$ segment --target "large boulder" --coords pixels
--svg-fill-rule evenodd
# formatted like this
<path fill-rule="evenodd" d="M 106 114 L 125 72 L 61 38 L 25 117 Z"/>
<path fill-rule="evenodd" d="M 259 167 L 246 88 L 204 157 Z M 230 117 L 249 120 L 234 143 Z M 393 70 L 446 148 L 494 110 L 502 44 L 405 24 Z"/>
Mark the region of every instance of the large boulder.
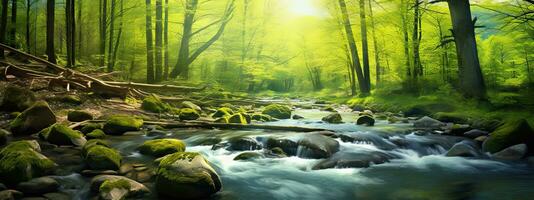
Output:
<path fill-rule="evenodd" d="M 478 151 L 478 150 L 473 143 L 465 141 L 463 141 L 454 145 L 446 154 L 446 156 L 451 157 L 476 157 L 480 155 L 480 154 Z"/>
<path fill-rule="evenodd" d="M 99 194 L 99 198 L 105 200 L 111 200 L 124 199 L 127 197 L 140 197 L 151 192 L 146 186 L 131 179 L 122 176 L 108 175 L 101 175 L 95 177 L 91 180 L 90 187 L 91 191 Z"/>
<path fill-rule="evenodd" d="M 159 195 L 166 197 L 177 199 L 203 199 L 207 198 L 221 190 L 222 184 L 219 176 L 202 155 L 198 153 L 186 152 L 180 152 L 165 156 L 160 162 L 157 172 L 157 176 L 155 184 L 156 189 Z"/>
<path fill-rule="evenodd" d="M 109 118 L 104 125 L 103 130 L 106 134 L 111 135 L 122 135 L 126 132 L 133 131 L 138 131 L 144 123 L 142 119 L 135 117 L 129 116 L 117 115 Z"/>
<path fill-rule="evenodd" d="M 142 102 L 141 107 L 143 110 L 155 113 L 162 113 L 169 112 L 174 110 L 174 108 L 168 104 L 163 102 L 160 98 L 154 95 L 150 95 L 144 98 Z"/>
<path fill-rule="evenodd" d="M 529 124 L 524 118 L 520 120 L 512 120 L 506 122 L 490 134 L 489 138 L 484 141 L 483 146 L 483 150 L 487 152 L 494 153 L 498 152 L 508 147 L 519 144 L 525 143 L 530 149 L 534 149 L 534 131 Z"/>
<path fill-rule="evenodd" d="M 368 115 L 363 115 L 359 117 L 356 122 L 357 125 L 361 125 L 374 126 L 375 122 L 375 119 L 372 117 Z"/>
<path fill-rule="evenodd" d="M 47 193 L 54 192 L 58 190 L 60 185 L 59 184 L 56 180 L 50 177 L 42 177 L 38 178 L 35 178 L 28 181 L 19 183 L 17 187 L 17 190 L 23 192 L 24 194 L 39 195 Z"/>
<path fill-rule="evenodd" d="M 87 142 L 82 133 L 78 131 L 76 131 L 63 124 L 55 124 L 50 127 L 45 129 L 39 133 L 41 138 L 42 138 L 48 141 L 49 143 L 57 145 L 67 145 L 82 146 Z"/>
<path fill-rule="evenodd" d="M 311 158 L 316 159 L 327 158 L 339 151 L 339 146 L 340 148 L 339 142 L 331 138 L 318 133 L 312 133 L 301 136 L 297 143 L 298 145 L 298 149 L 297 156 L 303 158 Z"/>
<path fill-rule="evenodd" d="M 50 126 L 56 122 L 56 117 L 54 113 L 50 108 L 48 104 L 44 101 L 38 101 L 32 106 L 23 112 L 11 122 L 10 127 L 11 130 L 14 135 L 29 135 L 37 133 L 42 130 Z"/>
<path fill-rule="evenodd" d="M 262 148 L 262 145 L 254 139 L 249 137 L 245 137 L 237 136 L 239 137 L 234 137 L 229 139 L 226 144 L 227 145 L 226 149 L 230 151 L 241 151 L 258 150 Z"/>
<path fill-rule="evenodd" d="M 440 128 L 446 125 L 446 124 L 442 122 L 432 118 L 425 116 L 419 119 L 414 122 L 414 127 L 418 128 L 431 129 L 435 129 Z"/>
<path fill-rule="evenodd" d="M 331 157 L 316 164 L 313 168 L 315 170 L 325 169 L 332 168 L 365 168 L 369 167 L 374 164 L 381 164 L 386 162 L 395 157 L 382 152 L 377 151 L 373 152 L 339 152 L 335 154 Z"/>
<path fill-rule="evenodd" d="M 18 183 L 26 181 L 49 174 L 53 171 L 56 166 L 56 164 L 45 156 L 40 153 L 40 147 L 37 141 L 18 141 L 16 142 L 12 142 L 0 151 L 0 178 L 1 182 L 10 185 L 15 185 Z"/>
<path fill-rule="evenodd" d="M 150 155 L 150 156 L 159 157 L 178 152 L 184 152 L 186 149 L 186 145 L 183 141 L 176 139 L 155 139 L 157 140 L 152 140 L 144 142 L 139 148 L 141 154 Z"/>
<path fill-rule="evenodd" d="M 212 116 L 214 118 L 218 118 L 223 117 L 230 116 L 234 114 L 234 112 L 231 108 L 227 107 L 222 107 L 218 109 L 217 110 Z"/>
<path fill-rule="evenodd" d="M 74 111 L 69 111 L 67 115 L 67 120 L 73 122 L 80 122 L 88 120 L 92 120 L 93 118 L 92 114 L 86 111 L 80 110 L 72 110 Z"/>
<path fill-rule="evenodd" d="M 95 170 L 117 170 L 120 168 L 122 157 L 119 152 L 109 147 L 108 147 L 106 143 L 98 140 L 92 140 L 85 145 L 82 150 L 82 156 L 85 162 L 90 169 Z"/>
<path fill-rule="evenodd" d="M 199 118 L 200 116 L 200 114 L 196 110 L 189 108 L 184 108 L 180 110 L 179 116 L 180 120 L 195 120 Z"/>
<path fill-rule="evenodd" d="M 492 158 L 500 160 L 516 161 L 521 159 L 525 157 L 527 155 L 528 149 L 527 145 L 525 144 L 519 144 L 507 148 L 494 154 L 492 154 Z"/>
<path fill-rule="evenodd" d="M 323 117 L 322 120 L 323 121 L 328 123 L 337 124 L 343 123 L 342 120 L 342 118 L 340 114 L 336 112 L 334 113 L 332 113 L 327 116 Z"/>
<path fill-rule="evenodd" d="M 28 89 L 13 85 L 8 85 L 4 91 L 2 96 L 3 96 L 2 100 L 0 104 L 0 109 L 4 111 L 22 111 L 30 107 L 36 100 L 35 94 L 30 90 Z"/>
<path fill-rule="evenodd" d="M 281 119 L 290 119 L 291 117 L 291 110 L 288 106 L 273 104 L 264 108 L 262 114 L 265 114 L 270 116 L 274 118 Z"/>

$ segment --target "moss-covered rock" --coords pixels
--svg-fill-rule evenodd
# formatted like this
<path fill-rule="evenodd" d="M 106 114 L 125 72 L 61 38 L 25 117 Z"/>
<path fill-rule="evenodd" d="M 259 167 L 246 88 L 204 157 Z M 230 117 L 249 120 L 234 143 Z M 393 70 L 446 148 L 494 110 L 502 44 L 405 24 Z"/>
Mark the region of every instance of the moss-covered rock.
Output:
<path fill-rule="evenodd" d="M 106 135 L 103 131 L 99 129 L 96 129 L 86 135 L 86 138 L 90 140 L 91 139 L 102 139 L 106 137 Z"/>
<path fill-rule="evenodd" d="M 122 135 L 126 132 L 133 131 L 139 131 L 144 122 L 143 123 L 143 119 L 131 116 L 116 115 L 109 118 L 104 125 L 103 130 L 106 134 L 111 135 Z"/>
<path fill-rule="evenodd" d="M 194 110 L 198 112 L 202 111 L 202 108 L 199 106 L 189 101 L 183 101 L 185 102 L 181 102 L 180 105 L 181 108 L 189 108 Z"/>
<path fill-rule="evenodd" d="M 130 188 L 130 184 L 127 180 L 121 179 L 117 179 L 115 180 L 107 180 L 102 183 L 99 188 L 99 198 L 102 200 L 110 200 L 125 199 L 128 195 Z"/>
<path fill-rule="evenodd" d="M 229 123 L 229 117 L 227 116 L 225 117 L 221 117 L 216 119 L 214 122 L 219 123 Z"/>
<path fill-rule="evenodd" d="M 123 199 L 129 197 L 133 197 L 137 199 L 142 199 L 144 194 L 150 193 L 150 190 L 146 186 L 131 179 L 122 176 L 108 175 L 100 175 L 95 177 L 91 181 L 90 186 L 90 190 L 95 193 L 99 193 L 99 198 L 104 199 L 112 199 L 114 200 L 119 199 Z"/>
<path fill-rule="evenodd" d="M 0 179 L 4 184 L 12 185 L 38 177 L 50 174 L 55 168 L 56 164 L 45 156 L 39 153 L 40 147 L 36 141 L 19 141 L 15 142 L 12 142 L 0 151 Z"/>
<path fill-rule="evenodd" d="M 494 153 L 498 152 L 508 147 L 519 144 L 523 143 L 527 144 L 529 151 L 533 151 L 530 149 L 534 149 L 534 132 L 527 120 L 523 119 L 518 120 L 511 120 L 506 122 L 501 126 L 491 133 L 489 137 L 483 144 L 483 150 L 487 152 Z"/>
<path fill-rule="evenodd" d="M 263 112 L 262 113 L 278 119 L 290 119 L 291 117 L 291 112 L 292 112 L 290 108 L 286 106 L 274 104 L 273 104 L 264 108 Z"/>
<path fill-rule="evenodd" d="M 343 123 L 342 120 L 342 118 L 340 114 L 336 112 L 336 113 L 329 114 L 329 115 L 322 118 L 322 121 L 329 123 L 336 124 Z"/>
<path fill-rule="evenodd" d="M 214 118 L 218 118 L 228 116 L 230 116 L 234 114 L 234 112 L 231 108 L 227 107 L 223 107 L 218 109 L 217 110 L 212 116 Z"/>
<path fill-rule="evenodd" d="M 235 114 L 229 117 L 228 120 L 229 123 L 244 124 L 248 124 L 246 119 L 244 115 L 240 113 L 236 113 L 238 114 Z"/>
<path fill-rule="evenodd" d="M 56 97 L 56 100 L 65 103 L 75 105 L 79 105 L 83 103 L 83 101 L 79 96 L 75 95 L 61 95 Z"/>
<path fill-rule="evenodd" d="M 82 157 L 84 157 L 86 156 L 89 149 L 95 146 L 101 145 L 100 146 L 110 147 L 109 143 L 103 140 L 97 139 L 92 139 L 94 140 L 89 140 L 82 148 L 81 153 Z"/>
<path fill-rule="evenodd" d="M 463 114 L 451 112 L 438 112 L 433 115 L 433 119 L 434 118 L 437 120 L 444 122 L 449 122 L 457 124 L 465 124 L 469 123 L 469 118 Z"/>
<path fill-rule="evenodd" d="M 152 140 L 144 142 L 139 148 L 141 154 L 150 155 L 156 157 L 161 157 L 170 154 L 178 152 L 184 152 L 186 148 L 186 144 L 182 141 L 177 139 L 155 139 L 157 140 Z"/>
<path fill-rule="evenodd" d="M 87 134 L 97 129 L 103 129 L 103 124 L 99 123 L 88 123 L 84 125 L 83 126 L 80 130 L 82 133 Z"/>
<path fill-rule="evenodd" d="M 10 86 L 7 86 L 3 93 L 2 101 L 0 104 L 0 109 L 4 111 L 22 111 L 32 106 L 36 99 L 35 95 L 31 90 L 17 86 L 13 85 L 8 85 Z"/>
<path fill-rule="evenodd" d="M 202 199 L 207 198 L 216 193 L 223 187 L 219 176 L 202 155 L 198 153 L 186 152 L 180 152 L 165 156 L 161 161 L 158 168 L 156 182 L 155 184 L 158 194 L 162 196 L 177 199 Z"/>
<path fill-rule="evenodd" d="M 10 127 L 11 130 L 14 135 L 29 135 L 37 133 L 55 123 L 56 123 L 56 116 L 45 101 L 39 101 L 26 110 L 11 122 Z"/>
<path fill-rule="evenodd" d="M 93 142 L 89 142 L 83 147 L 82 152 L 82 156 L 85 162 L 89 167 L 90 169 L 97 170 L 119 170 L 122 158 L 119 152 L 107 146 L 102 144 L 99 140 Z"/>
<path fill-rule="evenodd" d="M 0 146 L 4 145 L 5 144 L 6 144 L 8 138 L 7 138 L 10 134 L 7 130 L 1 129 L 0 130 Z"/>
<path fill-rule="evenodd" d="M 326 106 L 328 107 L 325 107 L 321 109 L 322 111 L 333 112 L 337 112 L 336 109 L 330 106 Z"/>
<path fill-rule="evenodd" d="M 196 110 L 189 108 L 183 108 L 185 109 L 181 109 L 180 112 L 179 116 L 180 120 L 195 120 L 199 118 L 200 116 L 200 115 Z"/>
<path fill-rule="evenodd" d="M 357 125 L 361 125 L 374 126 L 375 122 L 375 119 L 372 117 L 367 115 L 363 115 L 359 117 L 356 122 Z"/>
<path fill-rule="evenodd" d="M 68 145 L 81 146 L 85 145 L 86 141 L 85 137 L 84 139 L 82 132 L 76 131 L 63 124 L 56 124 L 44 130 L 39 134 L 41 138 L 46 139 L 49 143 L 57 145 Z"/>
<path fill-rule="evenodd" d="M 173 110 L 171 106 L 169 104 L 165 103 L 158 97 L 154 95 L 149 95 L 151 96 L 147 96 L 143 101 L 140 108 L 146 111 L 157 113 L 162 113 L 169 112 Z"/>
<path fill-rule="evenodd" d="M 234 158 L 233 160 L 244 160 L 242 161 L 252 160 L 265 157 L 263 155 L 257 152 L 243 152 Z"/>
<path fill-rule="evenodd" d="M 263 122 L 269 122 L 273 120 L 271 116 L 263 114 L 253 114 L 251 117 L 252 120 Z"/>
<path fill-rule="evenodd" d="M 74 110 L 68 112 L 67 117 L 68 121 L 75 122 L 80 122 L 88 120 L 92 120 L 93 118 L 92 114 L 86 111 L 80 110 Z"/>

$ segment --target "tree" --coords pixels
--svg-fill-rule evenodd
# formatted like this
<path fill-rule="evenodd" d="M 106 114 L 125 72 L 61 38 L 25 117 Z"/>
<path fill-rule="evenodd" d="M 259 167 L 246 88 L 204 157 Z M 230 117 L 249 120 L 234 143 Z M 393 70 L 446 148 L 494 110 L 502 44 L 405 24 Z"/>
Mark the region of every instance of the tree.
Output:
<path fill-rule="evenodd" d="M 154 65 L 153 61 L 154 59 L 152 31 L 152 17 L 151 0 L 146 0 L 146 40 L 147 60 L 147 83 L 155 83 Z"/>
<path fill-rule="evenodd" d="M 114 44 L 114 40 L 115 34 L 114 36 L 115 27 L 116 11 L 115 13 L 116 5 L 116 0 L 111 0 L 110 17 L 109 27 L 108 54 L 109 54 L 107 57 L 108 61 L 107 66 L 107 71 L 110 72 L 114 71 L 114 63 L 112 62 L 113 56 L 112 58 Z"/>
<path fill-rule="evenodd" d="M 54 43 L 54 32 L 55 26 L 54 28 L 55 20 L 55 0 L 47 0 L 47 10 L 46 31 L 46 52 L 48 59 L 49 62 L 53 63 L 57 63 L 56 59 Z"/>
<path fill-rule="evenodd" d="M 380 58 L 380 53 L 378 47 L 377 39 L 376 34 L 375 20 L 373 15 L 372 0 L 369 0 L 369 12 L 371 23 L 371 27 L 373 38 L 374 55 L 375 61 L 375 67 L 376 79 L 376 83 L 377 85 L 380 81 L 381 75 Z M 370 81 L 370 76 L 369 79 Z"/>
<path fill-rule="evenodd" d="M 162 19 L 163 15 L 162 0 L 156 0 L 156 26 L 155 35 L 156 33 L 155 40 L 155 81 L 158 82 L 162 81 L 163 76 L 162 59 L 163 43 L 162 39 L 163 41 L 162 35 L 163 37 L 162 28 L 163 30 Z"/>
<path fill-rule="evenodd" d="M 195 16 L 197 11 L 198 5 L 198 0 L 186 0 L 186 9 L 183 24 L 183 29 L 178 59 L 177 63 L 171 73 L 170 77 L 175 78 L 179 76 L 183 77 L 185 79 L 189 79 L 189 68 L 192 63 L 206 50 L 214 44 L 222 35 L 228 23 L 231 19 L 233 15 L 232 15 L 235 8 L 235 0 L 229 0 L 225 9 L 223 15 L 220 20 L 215 21 L 201 28 L 194 32 L 192 28 L 195 21 Z M 219 27 L 216 33 L 206 42 L 202 44 L 199 48 L 194 51 L 190 52 L 190 43 L 193 37 L 198 34 L 216 24 L 219 24 Z"/>
<path fill-rule="evenodd" d="M 67 29 L 66 33 L 67 43 L 66 41 L 67 49 L 67 68 L 70 68 L 75 66 L 76 59 L 76 44 L 75 40 L 76 36 L 75 35 L 76 31 L 75 20 L 75 1 L 73 0 L 66 0 L 66 31 Z"/>
<path fill-rule="evenodd" d="M 405 1 L 406 0 L 401 0 L 400 6 L 401 6 L 400 12 L 401 16 L 402 30 L 403 37 L 404 57 L 407 79 L 411 78 L 412 72 L 410 58 L 409 41 L 408 30 L 407 13 L 408 13 L 407 9 L 407 5 Z"/>
<path fill-rule="evenodd" d="M 11 8 L 11 18 L 9 38 L 9 42 L 12 47 L 17 47 L 16 35 L 17 31 L 16 32 L 17 26 L 17 8 L 18 10 L 17 4 L 18 0 L 11 0 L 12 3 Z"/>
<path fill-rule="evenodd" d="M 164 72 L 163 79 L 166 80 L 168 79 L 169 73 L 169 39 L 168 35 L 169 25 L 169 2 L 170 1 L 166 0 L 165 1 L 164 28 Z"/>
<path fill-rule="evenodd" d="M 99 27 L 100 33 L 99 31 L 100 41 L 99 39 L 100 66 L 105 66 L 106 52 L 106 45 L 107 29 L 108 25 L 107 12 L 107 0 L 99 0 Z"/>
<path fill-rule="evenodd" d="M 413 30 L 412 34 L 413 52 L 413 73 L 412 75 L 415 80 L 418 76 L 422 76 L 423 75 L 423 71 L 422 66 L 420 55 L 420 47 L 422 30 L 421 23 L 420 5 L 423 3 L 419 1 L 421 0 L 414 0 L 414 6 L 413 4 L 414 11 L 414 15 Z"/>
<path fill-rule="evenodd" d="M 8 0 L 2 0 L 2 12 L 0 20 L 0 43 L 5 44 L 6 40 L 7 23 L 8 5 Z M 4 50 L 0 50 L 0 58 L 4 58 L 5 57 L 4 52 Z"/>
<path fill-rule="evenodd" d="M 362 46 L 362 52 L 363 66 L 364 76 L 367 92 L 364 93 L 369 93 L 371 88 L 370 74 L 369 53 L 368 47 L 367 28 L 366 16 L 365 7 L 365 0 L 359 0 L 360 14 L 360 20 Z"/>

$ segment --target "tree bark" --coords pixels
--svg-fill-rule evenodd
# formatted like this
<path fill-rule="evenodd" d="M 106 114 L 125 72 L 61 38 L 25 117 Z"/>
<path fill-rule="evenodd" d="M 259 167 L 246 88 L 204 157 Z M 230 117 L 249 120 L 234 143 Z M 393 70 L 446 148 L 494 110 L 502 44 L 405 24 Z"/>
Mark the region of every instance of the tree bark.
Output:
<path fill-rule="evenodd" d="M 162 81 L 163 73 L 163 69 L 162 67 L 163 63 L 162 59 L 163 41 L 162 35 L 163 37 L 162 28 L 163 30 L 162 15 L 163 15 L 162 0 L 156 0 L 156 26 L 155 35 L 156 33 L 155 40 L 155 81 L 158 82 Z"/>
<path fill-rule="evenodd" d="M 7 21 L 8 11 L 8 0 L 2 0 L 2 12 L 0 20 L 0 43 L 5 44 L 6 42 Z M 4 58 L 5 57 L 3 49 L 0 53 L 0 58 Z"/>
<path fill-rule="evenodd" d="M 168 48 L 169 40 L 168 34 L 169 26 L 169 1 L 167 0 L 165 0 L 165 4 L 164 29 L 164 70 L 163 79 L 166 80 L 168 79 L 169 75 L 169 46 Z"/>
<path fill-rule="evenodd" d="M 26 3 L 26 20 L 25 18 L 26 24 L 25 22 L 26 30 L 25 36 L 26 42 L 26 51 L 28 51 L 29 52 L 31 48 L 31 33 L 30 20 L 31 8 L 32 4 L 31 0 L 27 0 Z"/>
<path fill-rule="evenodd" d="M 360 14 L 360 19 L 362 47 L 362 53 L 364 77 L 367 90 L 369 90 L 370 92 L 371 86 L 371 82 L 370 71 L 368 43 L 367 32 L 366 12 L 365 11 L 365 0 L 359 0 Z"/>
<path fill-rule="evenodd" d="M 408 11 L 407 10 L 407 6 L 405 0 L 401 0 L 401 16 L 402 26 L 403 38 L 404 56 L 406 71 L 407 79 L 411 79 L 410 78 L 412 74 L 412 69 L 410 59 L 409 40 L 407 16 L 406 15 Z"/>
<path fill-rule="evenodd" d="M 155 83 L 154 65 L 153 61 L 154 57 L 153 47 L 152 28 L 152 17 L 151 0 L 146 0 L 146 39 L 147 59 L 147 83 Z"/>
<path fill-rule="evenodd" d="M 380 82 L 382 70 L 380 64 L 380 53 L 378 47 L 377 36 L 376 38 L 375 20 L 373 15 L 372 0 L 369 0 L 369 13 L 371 22 L 371 26 L 373 38 L 374 54 L 375 62 L 376 84 L 378 85 L 379 81 Z"/>
<path fill-rule="evenodd" d="M 46 51 L 48 59 L 49 62 L 55 64 L 57 63 L 56 59 L 54 43 L 54 36 L 55 38 L 54 32 L 55 26 L 54 28 L 55 20 L 55 0 L 47 0 L 47 17 L 46 30 L 47 28 L 46 35 Z"/>
<path fill-rule="evenodd" d="M 99 46 L 100 54 L 100 66 L 103 67 L 105 66 L 106 54 L 106 47 L 107 27 L 107 21 L 108 23 L 107 16 L 107 0 L 100 0 L 100 16 L 99 20 L 100 24 L 99 28 L 100 28 L 100 42 Z"/>
<path fill-rule="evenodd" d="M 17 21 L 17 1 L 19 0 L 11 0 L 12 4 L 11 11 L 11 18 L 10 29 L 10 33 L 9 42 L 12 47 L 18 48 L 17 45 L 16 37 Z"/>
<path fill-rule="evenodd" d="M 73 0 L 66 0 L 66 31 L 67 29 L 66 33 L 67 43 L 66 41 L 67 49 L 67 68 L 71 68 L 75 66 L 75 59 L 76 55 L 75 53 L 76 49 L 75 40 L 76 31 L 75 26 L 75 1 Z"/>
<path fill-rule="evenodd" d="M 83 46 L 83 29 L 82 10 L 82 6 L 84 1 L 83 0 L 79 0 L 78 2 L 77 11 L 78 9 L 77 14 L 78 25 L 77 29 L 78 35 L 77 41 L 78 39 L 77 47 L 77 51 L 76 51 L 80 56 L 85 55 L 83 51 L 84 51 Z"/>
<path fill-rule="evenodd" d="M 191 38 L 192 31 L 192 27 L 194 22 L 194 18 L 196 13 L 198 4 L 198 0 L 186 0 L 186 9 L 183 24 L 182 38 L 181 40 L 180 47 L 177 64 L 171 73 L 171 77 L 174 78 L 178 76 L 181 76 L 188 80 L 188 72 L 190 48 L 189 45 Z"/>
<path fill-rule="evenodd" d="M 414 0 L 414 15 L 413 30 L 412 34 L 413 62 L 413 74 L 412 74 L 414 79 L 417 79 L 417 77 L 422 75 L 420 56 L 419 52 L 420 48 L 419 25 L 420 27 L 420 4 L 419 0 Z"/>
<path fill-rule="evenodd" d="M 111 72 L 114 71 L 114 66 L 112 62 L 113 56 L 112 58 L 114 43 L 114 39 L 115 35 L 114 33 L 115 29 L 116 9 L 116 0 L 111 0 L 110 15 L 110 19 L 109 36 L 108 45 L 107 68 L 107 72 Z"/>

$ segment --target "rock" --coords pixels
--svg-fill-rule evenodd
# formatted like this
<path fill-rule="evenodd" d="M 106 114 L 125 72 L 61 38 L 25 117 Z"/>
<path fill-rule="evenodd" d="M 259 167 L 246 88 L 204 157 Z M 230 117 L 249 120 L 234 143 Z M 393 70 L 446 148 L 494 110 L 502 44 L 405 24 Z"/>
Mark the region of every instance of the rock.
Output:
<path fill-rule="evenodd" d="M 435 119 L 431 118 L 427 116 L 425 116 L 420 119 L 416 120 L 414 123 L 414 127 L 419 128 L 431 129 L 435 129 L 440 128 L 446 125 L 446 124 Z"/>
<path fill-rule="evenodd" d="M 486 131 L 478 130 L 479 129 L 474 129 L 469 131 L 468 131 L 463 134 L 463 136 L 473 139 L 477 138 L 481 136 L 486 136 L 490 134 Z"/>
<path fill-rule="evenodd" d="M 34 195 L 39 195 L 43 194 L 57 191 L 59 187 L 59 183 L 54 179 L 49 177 L 41 177 L 39 178 L 35 178 L 28 181 L 19 183 L 17 187 L 17 190 L 22 192 L 27 195 L 29 194 Z"/>
<path fill-rule="evenodd" d="M 491 133 L 488 139 L 484 142 L 483 146 L 483 150 L 487 152 L 494 153 L 498 152 L 506 148 L 514 145 L 519 144 L 525 143 L 530 149 L 534 149 L 534 132 L 530 125 L 524 118 L 520 120 L 514 120 L 508 121 Z"/>
<path fill-rule="evenodd" d="M 73 122 L 80 122 L 88 120 L 93 120 L 93 118 L 92 114 L 86 111 L 80 110 L 72 110 L 74 111 L 69 111 L 67 115 L 67 120 Z"/>
<path fill-rule="evenodd" d="M 270 137 L 265 140 L 265 147 L 268 149 L 280 148 L 284 152 L 288 155 L 291 156 L 296 156 L 297 154 L 298 145 L 297 141 L 294 141 L 290 139 L 282 138 Z"/>
<path fill-rule="evenodd" d="M 233 115 L 228 118 L 228 123 L 245 124 L 247 124 L 247 121 L 244 115 L 240 113 L 238 113 Z"/>
<path fill-rule="evenodd" d="M 450 123 L 444 128 L 447 129 L 444 134 L 447 134 L 457 136 L 463 136 L 464 134 L 465 133 L 473 129 L 468 125 L 466 124 L 452 124 L 454 125 L 450 126 L 449 127 Z"/>
<path fill-rule="evenodd" d="M 119 173 L 117 171 L 113 170 L 84 170 L 80 173 L 84 176 L 88 177 L 92 177 L 100 175 L 118 175 Z"/>
<path fill-rule="evenodd" d="M 276 147 L 274 148 L 273 148 L 267 151 L 268 156 L 281 158 L 286 157 L 287 157 L 287 155 L 280 147 Z"/>
<path fill-rule="evenodd" d="M 366 109 L 365 108 L 365 107 L 361 105 L 352 105 L 351 107 L 352 111 L 355 111 L 360 112 Z"/>
<path fill-rule="evenodd" d="M 468 124 L 470 119 L 462 114 L 450 112 L 438 112 L 433 115 L 433 117 L 437 120 L 442 122 L 446 122 L 458 124 Z"/>
<path fill-rule="evenodd" d="M 122 176 L 108 175 L 102 175 L 92 178 L 90 185 L 91 191 L 99 193 L 99 197 L 103 199 L 123 199 L 127 197 L 140 197 L 151 192 L 146 186 L 131 179 Z M 111 198 L 115 196 L 117 198 Z"/>
<path fill-rule="evenodd" d="M 478 137 L 473 140 L 479 143 L 479 144 L 483 144 L 483 142 L 489 137 L 487 136 L 480 136 Z"/>
<path fill-rule="evenodd" d="M 130 116 L 128 116 L 116 115 L 109 118 L 106 122 L 103 128 L 103 131 L 108 135 L 122 135 L 126 132 L 133 131 L 138 131 L 144 123 L 142 119 Z"/>
<path fill-rule="evenodd" d="M 344 123 L 342 122 L 342 118 L 340 114 L 336 112 L 336 113 L 329 114 L 329 115 L 322 118 L 322 121 L 329 123 L 336 124 Z"/>
<path fill-rule="evenodd" d="M 311 133 L 301 137 L 297 142 L 298 146 L 297 156 L 303 158 L 311 158 L 316 159 L 327 158 L 339 151 L 339 146 L 340 148 L 339 142 L 329 137 L 319 134 L 315 134 Z"/>
<path fill-rule="evenodd" d="M 274 118 L 281 119 L 290 119 L 291 117 L 291 110 L 289 107 L 281 105 L 273 104 L 264 108 L 263 112 L 262 113 L 270 116 Z"/>
<path fill-rule="evenodd" d="M 323 108 L 322 107 L 321 111 L 333 112 L 337 112 L 336 109 L 330 106 L 328 106 Z"/>
<path fill-rule="evenodd" d="M 120 168 L 122 157 L 119 152 L 109 147 L 105 142 L 98 140 L 90 140 L 82 149 L 82 157 L 87 165 L 88 165 L 90 169 L 97 170 L 117 170 Z"/>
<path fill-rule="evenodd" d="M 526 156 L 528 151 L 528 148 L 526 144 L 519 144 L 507 148 L 503 150 L 496 153 L 492 154 L 492 158 L 500 160 L 515 161 L 520 160 Z"/>
<path fill-rule="evenodd" d="M 372 117 L 367 115 L 363 115 L 359 117 L 356 122 L 357 125 L 361 125 L 374 126 L 375 122 L 375 119 Z"/>
<path fill-rule="evenodd" d="M 474 144 L 464 141 L 463 141 L 454 145 L 446 154 L 446 156 L 451 157 L 476 157 L 480 155 L 477 149 L 474 145 Z"/>
<path fill-rule="evenodd" d="M 244 152 L 235 157 L 233 160 L 244 160 L 242 161 L 252 160 L 265 157 L 261 154 L 256 152 Z"/>
<path fill-rule="evenodd" d="M 43 197 L 47 198 L 49 200 L 71 200 L 72 198 L 71 196 L 65 193 L 46 193 L 48 194 L 44 194 Z"/>
<path fill-rule="evenodd" d="M 419 104 L 412 107 L 408 109 L 404 112 L 405 116 L 412 117 L 427 116 L 433 114 L 431 113 L 444 112 L 451 112 L 455 110 L 454 106 L 446 103 L 428 103 L 426 104 Z"/>
<path fill-rule="evenodd" d="M 3 200 L 16 200 L 21 199 L 24 195 L 23 193 L 15 190 L 2 190 L 4 191 L 0 191 L 0 199 Z"/>
<path fill-rule="evenodd" d="M 195 120 L 199 118 L 200 116 L 200 115 L 196 110 L 189 108 L 183 108 L 185 109 L 181 109 L 180 112 L 179 116 L 180 120 Z"/>
<path fill-rule="evenodd" d="M 40 149 L 37 141 L 15 141 L 17 142 L 12 142 L 0 151 L 0 180 L 5 184 L 12 185 L 46 175 L 52 172 L 56 166 L 56 164 L 45 156 L 39 153 Z"/>
<path fill-rule="evenodd" d="M 42 130 L 50 126 L 56 122 L 56 116 L 45 101 L 38 101 L 32 106 L 26 110 L 20 115 L 11 122 L 10 125 L 11 132 L 15 135 L 29 135 L 37 133 Z"/>
<path fill-rule="evenodd" d="M 221 190 L 222 184 L 219 176 L 201 154 L 189 152 L 181 152 L 167 155 L 161 160 L 157 172 L 157 176 L 155 184 L 156 189 L 159 195 L 166 197 L 177 199 L 203 199 L 211 196 Z"/>
<path fill-rule="evenodd" d="M 12 111 L 22 111 L 28 108 L 33 105 L 36 100 L 35 94 L 30 90 L 28 89 L 13 85 L 8 85 L 4 91 L 2 100 L 0 104 L 0 110 L 5 111 L 11 112 Z"/>
<path fill-rule="evenodd" d="M 251 117 L 252 120 L 263 122 L 268 122 L 273 121 L 272 117 L 268 115 L 262 114 L 253 114 Z"/>
<path fill-rule="evenodd" d="M 154 140 L 150 140 L 143 143 L 139 148 L 141 154 L 150 155 L 150 156 L 159 157 L 178 152 L 184 152 L 186 149 L 186 145 L 183 141 L 176 139 L 158 139 Z"/>
<path fill-rule="evenodd" d="M 7 143 L 8 138 L 8 134 L 9 136 L 10 134 L 7 130 L 1 129 L 0 130 L 0 146 L 1 146 Z"/>
<path fill-rule="evenodd" d="M 375 114 L 370 110 L 365 110 L 361 112 L 360 111 L 360 116 L 367 115 L 368 116 L 372 116 Z"/>
<path fill-rule="evenodd" d="M 49 143 L 57 145 L 67 145 L 82 146 L 87 142 L 82 133 L 78 131 L 73 130 L 66 125 L 60 124 L 55 124 L 39 133 L 42 138 L 47 140 Z"/>
<path fill-rule="evenodd" d="M 234 138 L 230 138 L 227 142 L 227 146 L 226 149 L 230 151 L 243 151 L 258 150 L 262 148 L 262 145 L 254 139 L 253 138 L 245 137 L 232 137 Z"/>
<path fill-rule="evenodd" d="M 161 136 L 165 136 L 169 134 L 168 132 L 160 130 L 152 130 L 150 131 L 149 131 L 146 135 L 150 137 Z"/>
<path fill-rule="evenodd" d="M 221 107 L 223 108 L 219 108 L 212 116 L 214 118 L 218 118 L 228 116 L 230 116 L 234 114 L 234 112 L 231 108 L 225 107 Z"/>
<path fill-rule="evenodd" d="M 180 106 L 182 108 L 189 108 L 194 110 L 198 112 L 202 111 L 202 108 L 199 106 L 189 101 L 185 101 L 181 103 Z"/>
<path fill-rule="evenodd" d="M 382 152 L 344 152 L 342 153 L 340 152 L 335 154 L 331 157 L 316 164 L 312 169 L 315 170 L 334 168 L 365 168 L 369 167 L 373 164 L 380 164 L 385 163 L 394 158 L 394 157 Z"/>
<path fill-rule="evenodd" d="M 79 105 L 83 103 L 80 97 L 75 95 L 62 95 L 57 97 L 56 96 L 56 100 L 61 102 L 75 105 Z"/>
<path fill-rule="evenodd" d="M 107 136 L 106 135 L 103 131 L 99 129 L 96 129 L 86 135 L 86 138 L 90 140 L 91 139 L 103 139 Z"/>
<path fill-rule="evenodd" d="M 293 115 L 292 119 L 296 120 L 303 119 L 304 119 L 304 117 L 296 114 L 294 115 Z"/>
<path fill-rule="evenodd" d="M 168 104 L 163 102 L 160 98 L 155 95 L 150 95 L 144 98 L 142 102 L 141 107 L 143 110 L 155 113 L 159 113 L 172 112 L 174 109 Z"/>
<path fill-rule="evenodd" d="M 84 125 L 80 130 L 82 133 L 87 134 L 92 132 L 93 131 L 97 129 L 103 129 L 103 124 L 99 123 L 88 123 Z"/>

